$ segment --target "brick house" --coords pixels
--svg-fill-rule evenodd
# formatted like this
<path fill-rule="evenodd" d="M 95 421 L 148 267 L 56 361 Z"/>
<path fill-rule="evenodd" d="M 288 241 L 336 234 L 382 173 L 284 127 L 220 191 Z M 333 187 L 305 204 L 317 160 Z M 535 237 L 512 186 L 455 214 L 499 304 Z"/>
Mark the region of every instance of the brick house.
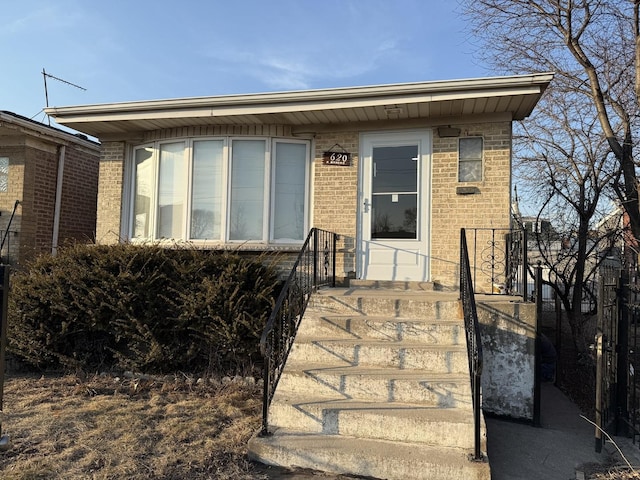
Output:
<path fill-rule="evenodd" d="M 96 205 L 100 150 L 100 145 L 82 135 L 75 135 L 6 111 L 0 111 L 0 235 L 2 262 L 15 264 L 20 263 L 35 255 L 42 253 L 55 253 L 56 249 L 67 241 L 91 242 L 95 239 Z"/>
<path fill-rule="evenodd" d="M 459 245 L 458 240 L 460 227 L 510 227 L 512 121 L 527 118 L 552 78 L 550 73 L 528 75 L 316 90 L 88 105 L 45 109 L 59 123 L 99 138 L 102 142 L 98 196 L 96 240 L 100 243 L 127 241 L 186 241 L 204 248 L 228 247 L 254 252 L 266 251 L 297 252 L 311 226 L 339 233 L 338 276 L 374 280 L 429 281 L 447 286 L 457 285 Z"/>

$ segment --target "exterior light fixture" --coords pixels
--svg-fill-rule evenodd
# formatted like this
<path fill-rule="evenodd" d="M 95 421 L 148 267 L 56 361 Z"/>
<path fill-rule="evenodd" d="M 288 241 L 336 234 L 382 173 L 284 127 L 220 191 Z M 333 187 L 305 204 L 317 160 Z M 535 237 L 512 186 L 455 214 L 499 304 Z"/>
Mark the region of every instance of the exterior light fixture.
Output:
<path fill-rule="evenodd" d="M 438 136 L 442 138 L 447 137 L 459 137 L 460 135 L 461 130 L 458 128 L 453 128 L 449 126 L 443 127 L 438 127 Z"/>

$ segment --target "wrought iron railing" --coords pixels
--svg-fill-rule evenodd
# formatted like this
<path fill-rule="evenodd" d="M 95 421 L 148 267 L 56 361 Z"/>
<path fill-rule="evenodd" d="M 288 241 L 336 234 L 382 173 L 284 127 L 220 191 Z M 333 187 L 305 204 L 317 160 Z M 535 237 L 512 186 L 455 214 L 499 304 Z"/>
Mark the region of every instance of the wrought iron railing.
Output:
<path fill-rule="evenodd" d="M 595 419 L 596 426 L 595 431 L 595 448 L 597 452 L 601 451 L 603 443 L 602 431 L 607 431 L 613 422 L 616 411 L 616 385 L 618 380 L 617 363 L 618 348 L 617 348 L 621 301 L 625 302 L 620 297 L 620 270 L 610 268 L 602 268 L 600 274 L 598 314 L 595 343 L 596 377 Z"/>
<path fill-rule="evenodd" d="M 313 228 L 307 237 L 275 304 L 262 335 L 260 345 L 264 361 L 263 413 L 261 435 L 266 436 L 270 434 L 268 426 L 268 410 L 297 332 L 298 328 L 311 294 L 320 286 L 335 286 L 336 256 L 336 246 L 338 237 L 335 233 Z"/>
<path fill-rule="evenodd" d="M 10 247 L 10 239 L 13 234 L 13 236 L 17 235 L 17 231 L 10 230 L 13 220 L 16 214 L 17 207 L 22 203 L 17 199 L 14 204 L 12 212 L 5 230 L 0 232 L 0 263 L 5 264 L 9 264 L 11 260 L 10 255 L 11 250 Z"/>
<path fill-rule="evenodd" d="M 14 241 L 13 243 L 11 240 L 18 236 L 18 232 L 14 230 L 0 230 L 0 238 L 2 238 L 2 242 L 0 245 L 0 264 L 10 264 L 17 259 L 17 251 L 18 243 Z"/>
<path fill-rule="evenodd" d="M 489 228 L 467 229 L 469 236 L 470 267 L 473 281 L 477 292 L 485 294 L 503 294 L 520 296 L 527 298 L 528 271 L 527 256 L 527 232 L 523 229 Z"/>
<path fill-rule="evenodd" d="M 483 460 L 481 449 L 481 378 L 483 363 L 482 347 L 472 278 L 465 229 L 461 229 L 460 242 L 460 295 L 463 307 L 464 319 L 472 394 L 472 399 L 474 419 L 474 447 L 473 460 L 478 461 Z"/>

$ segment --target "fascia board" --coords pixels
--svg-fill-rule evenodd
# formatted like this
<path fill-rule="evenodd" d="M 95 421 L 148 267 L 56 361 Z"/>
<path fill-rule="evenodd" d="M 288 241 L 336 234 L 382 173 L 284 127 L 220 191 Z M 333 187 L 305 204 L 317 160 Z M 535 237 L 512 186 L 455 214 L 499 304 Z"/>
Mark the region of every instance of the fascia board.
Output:
<path fill-rule="evenodd" d="M 343 109 L 401 104 L 428 103 L 443 101 L 488 98 L 510 96 L 523 96 L 540 95 L 545 86 L 529 84 L 525 86 L 516 86 L 454 91 L 449 90 L 421 92 L 398 91 L 374 94 L 370 92 L 366 97 L 352 96 L 331 96 L 320 99 L 316 97 L 304 99 L 298 96 L 271 102 L 257 102 L 251 103 L 220 101 L 223 97 L 215 97 L 216 102 L 202 97 L 196 102 L 191 99 L 142 102 L 96 106 L 49 108 L 44 111 L 63 123 L 79 123 L 91 121 L 112 121 L 181 118 L 197 118 L 223 116 L 272 114 L 292 112 Z"/>

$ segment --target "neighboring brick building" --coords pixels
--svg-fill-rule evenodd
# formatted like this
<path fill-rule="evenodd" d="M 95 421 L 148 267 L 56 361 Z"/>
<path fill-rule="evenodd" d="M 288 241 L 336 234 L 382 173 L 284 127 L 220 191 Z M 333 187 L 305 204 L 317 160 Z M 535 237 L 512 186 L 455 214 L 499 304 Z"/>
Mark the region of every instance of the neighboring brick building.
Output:
<path fill-rule="evenodd" d="M 15 264 L 41 253 L 53 253 L 57 247 L 68 241 L 90 242 L 95 240 L 96 200 L 100 151 L 100 145 L 82 135 L 76 135 L 28 119 L 10 112 L 0 111 L 0 245 L 3 241 L 1 254 L 3 262 Z"/>
<path fill-rule="evenodd" d="M 340 233 L 338 275 L 367 279 L 439 282 L 446 286 L 456 285 L 459 259 L 459 232 L 461 227 L 511 227 L 511 123 L 529 115 L 552 78 L 552 73 L 518 76 L 318 90 L 151 101 L 46 109 L 58 122 L 102 139 L 98 201 L 97 242 L 110 243 L 126 240 L 184 240 L 204 247 L 222 246 L 255 251 L 297 252 L 311 226 Z M 329 154 L 349 153 L 347 165 L 330 164 Z"/>

